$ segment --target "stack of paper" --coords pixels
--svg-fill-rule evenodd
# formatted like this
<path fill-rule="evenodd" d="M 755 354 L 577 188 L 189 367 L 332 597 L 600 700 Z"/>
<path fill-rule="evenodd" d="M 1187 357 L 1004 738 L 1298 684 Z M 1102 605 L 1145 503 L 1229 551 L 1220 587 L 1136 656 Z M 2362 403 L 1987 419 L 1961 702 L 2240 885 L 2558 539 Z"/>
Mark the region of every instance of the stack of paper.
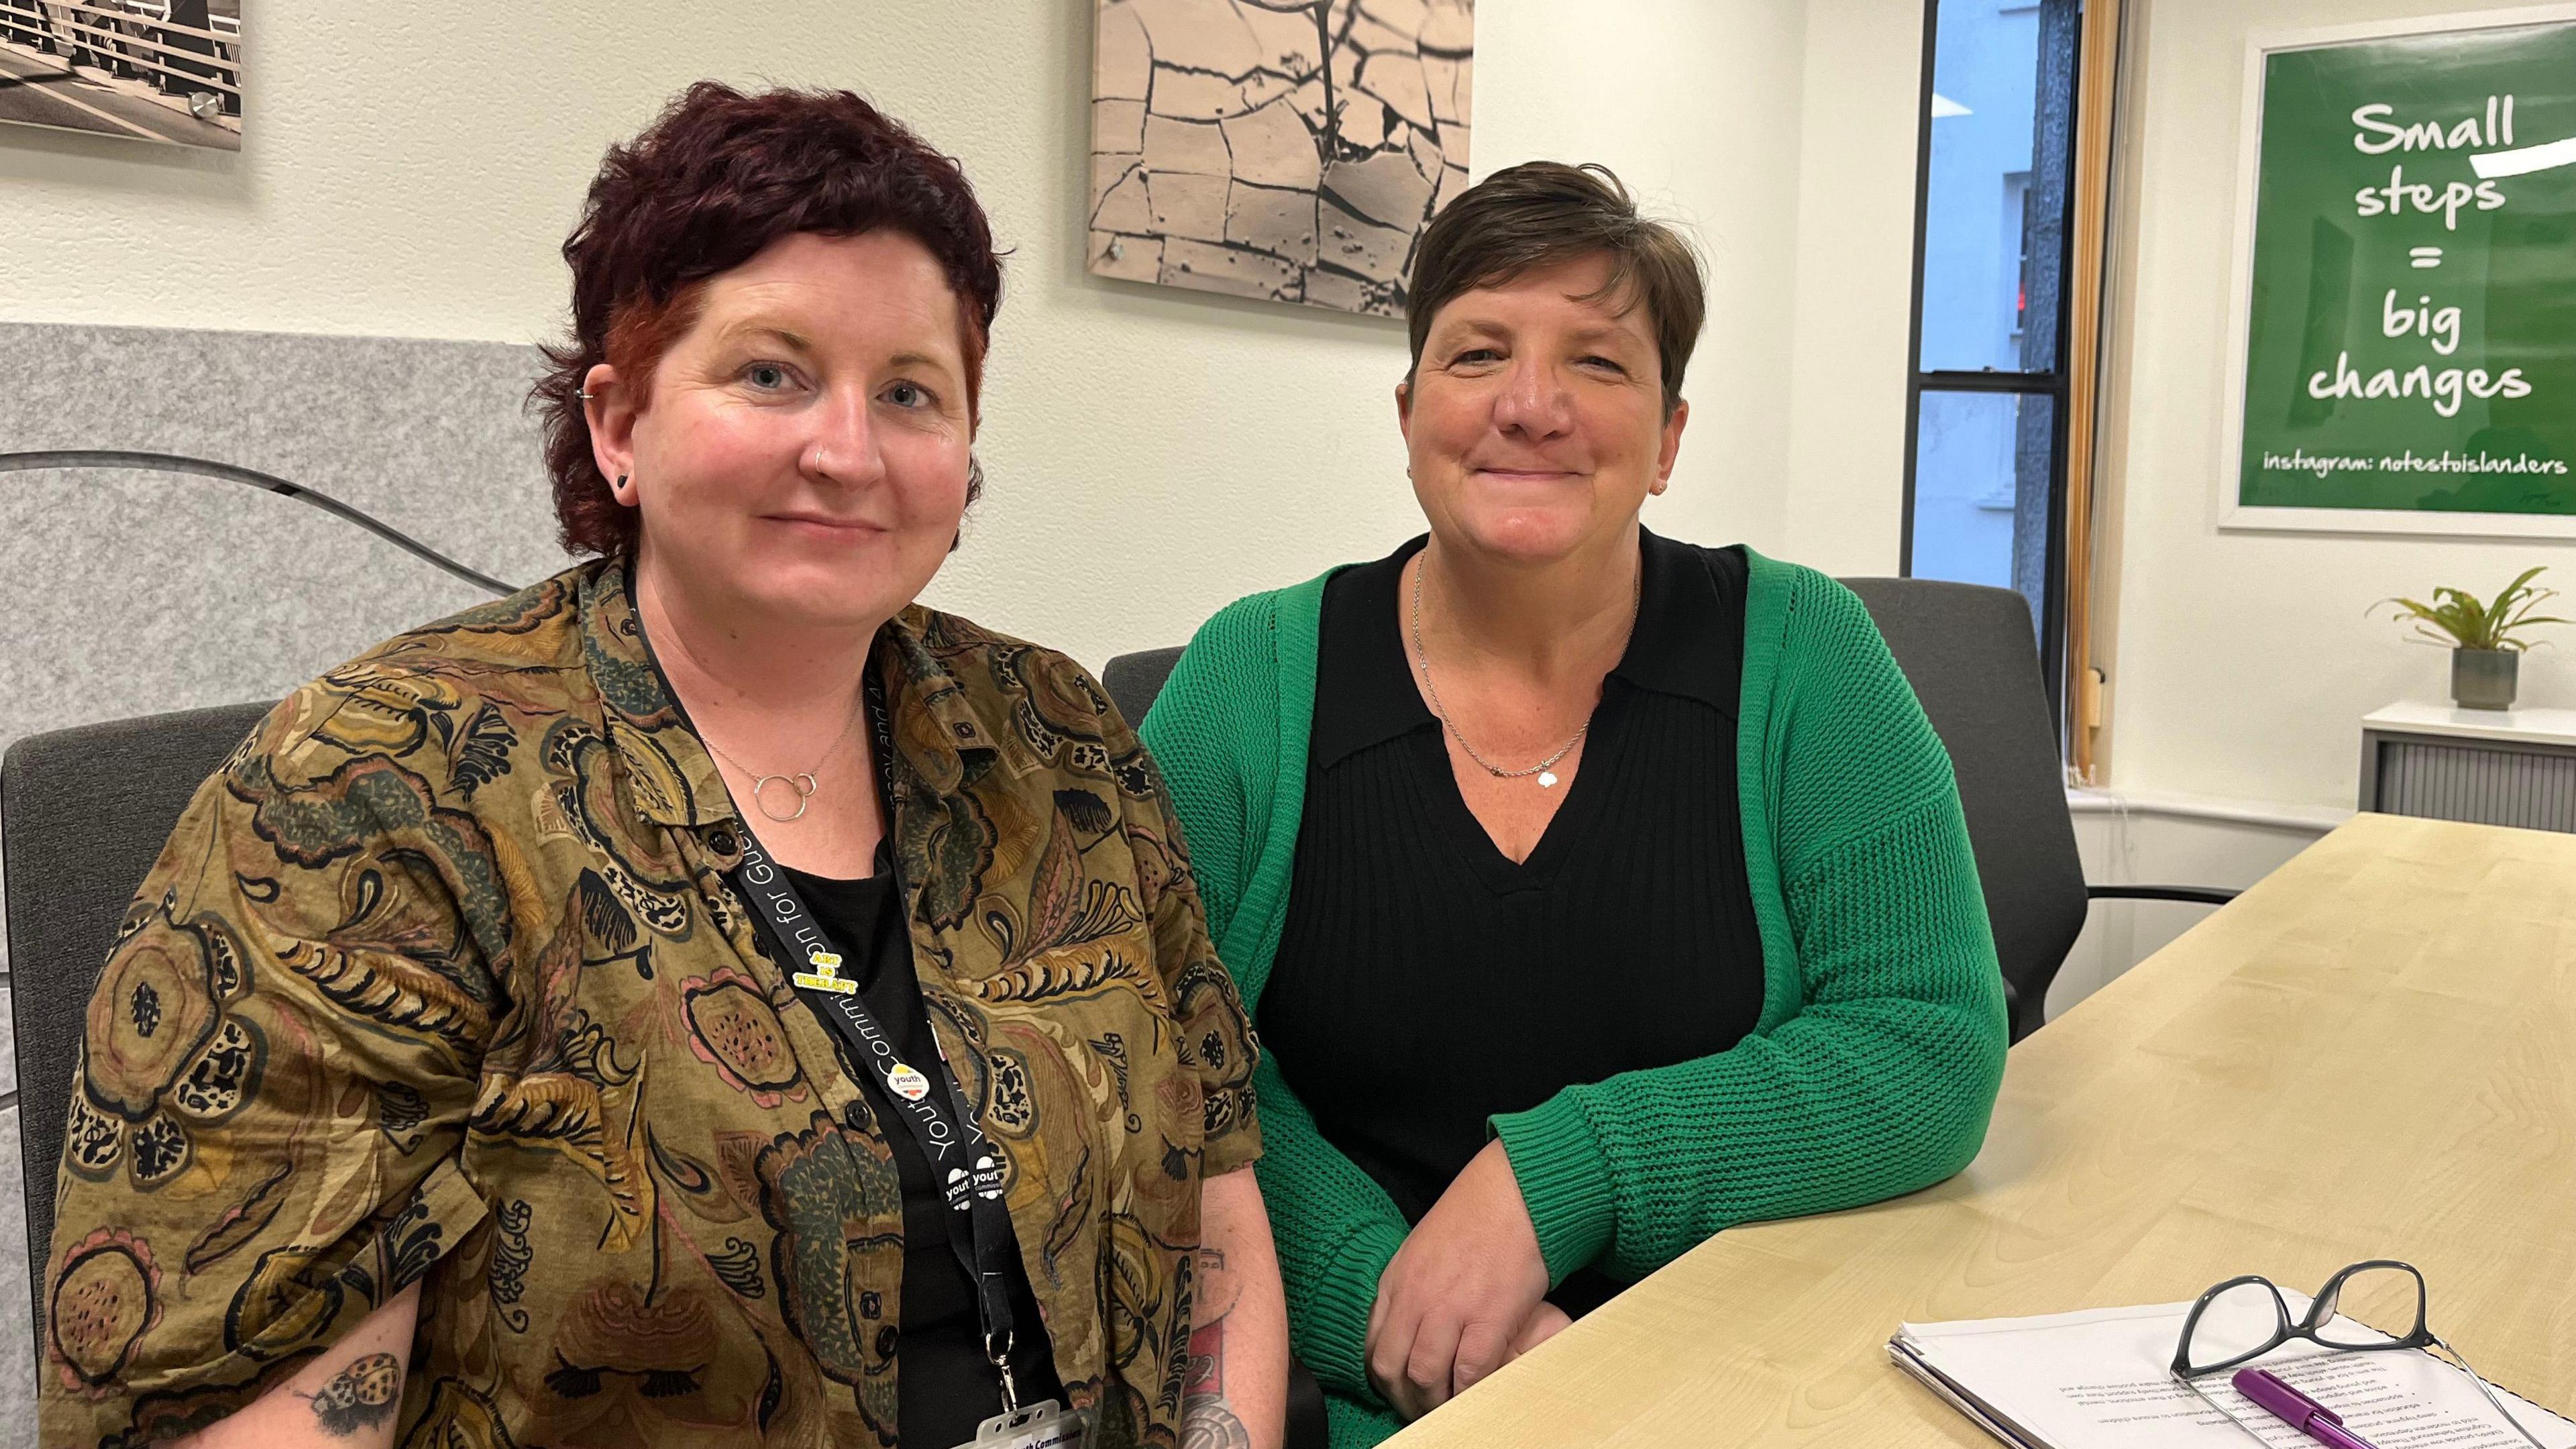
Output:
<path fill-rule="evenodd" d="M 2250 1435 L 2277 1449 L 2315 1449 L 2315 1443 L 2237 1394 L 2224 1373 L 2201 1379 L 2199 1393 L 2178 1383 L 2168 1372 L 2188 1303 L 2032 1317 L 1905 1325 L 1889 1346 L 1894 1362 L 2007 1445 L 2035 1449 L 2247 1449 Z M 2338 1413 L 2350 1430 L 2382 1449 L 2528 1449 L 2464 1372 L 2422 1351 L 2334 1352 L 2297 1340 L 2257 1362 Z M 2576 1423 L 2499 1390 L 2504 1405 L 2549 1449 L 2576 1449 Z M 2293 1315 L 2305 1313 L 2306 1300 L 2287 1293 Z"/>

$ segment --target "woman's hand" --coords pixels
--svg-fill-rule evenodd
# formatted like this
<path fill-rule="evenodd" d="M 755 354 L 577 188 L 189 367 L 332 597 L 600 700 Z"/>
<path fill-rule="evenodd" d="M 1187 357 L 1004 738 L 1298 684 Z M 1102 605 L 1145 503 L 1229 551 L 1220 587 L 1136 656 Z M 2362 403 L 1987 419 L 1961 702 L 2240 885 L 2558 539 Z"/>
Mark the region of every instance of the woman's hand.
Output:
<path fill-rule="evenodd" d="M 1506 1361 L 1510 1363 L 1572 1324 L 1571 1317 L 1553 1303 L 1542 1299 L 1514 1336 Z"/>
<path fill-rule="evenodd" d="M 1404 1419 L 1419 1418 L 1512 1359 L 1549 1285 L 1549 1274 L 1504 1147 L 1497 1140 L 1480 1151 L 1411 1232 L 1382 1275 L 1367 1331 L 1367 1360 L 1372 1383 Z"/>

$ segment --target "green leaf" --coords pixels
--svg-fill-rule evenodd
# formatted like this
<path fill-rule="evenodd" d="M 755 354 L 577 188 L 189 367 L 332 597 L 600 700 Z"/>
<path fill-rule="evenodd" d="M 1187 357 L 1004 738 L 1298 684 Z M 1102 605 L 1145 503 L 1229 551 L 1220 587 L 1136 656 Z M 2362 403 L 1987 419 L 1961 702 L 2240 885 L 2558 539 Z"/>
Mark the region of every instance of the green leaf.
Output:
<path fill-rule="evenodd" d="M 2520 575 L 2498 595 L 2494 605 L 2490 612 L 2501 613 L 2524 592 L 2530 581 L 2545 570 L 2546 566 L 2535 566 Z"/>
<path fill-rule="evenodd" d="M 2413 634 L 2437 643 L 2448 641 L 2456 647 L 2481 650 L 2529 648 L 2529 642 L 2514 637 L 2518 630 L 2571 622 L 2567 619 L 2537 614 L 2536 609 L 2558 596 L 2558 591 L 2533 585 L 2548 565 L 2526 569 L 2489 600 L 2452 586 L 2436 586 L 2429 602 L 2401 595 L 2380 600 L 2365 612 L 2374 613 L 2383 605 L 2391 606 L 2399 622 L 2413 625 Z"/>

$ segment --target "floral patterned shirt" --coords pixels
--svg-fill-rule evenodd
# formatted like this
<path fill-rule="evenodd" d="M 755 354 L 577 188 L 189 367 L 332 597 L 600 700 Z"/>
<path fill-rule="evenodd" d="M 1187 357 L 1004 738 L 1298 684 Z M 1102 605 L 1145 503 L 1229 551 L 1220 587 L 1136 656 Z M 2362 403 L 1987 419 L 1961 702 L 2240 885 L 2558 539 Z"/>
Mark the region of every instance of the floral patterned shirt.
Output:
<path fill-rule="evenodd" d="M 595 560 L 498 602 L 400 636 L 288 697 L 198 792 L 128 913 L 89 1009 L 49 1260 L 36 1274 L 47 1315 L 41 1436 L 48 1445 L 137 1444 L 198 1429 L 258 1397 L 415 1280 L 426 1285 L 396 1433 L 404 1446 L 895 1445 L 902 1251 L 901 1191 L 888 1146 L 822 1024 L 770 960 L 726 874 L 742 850 L 736 807 L 650 659 L 622 566 Z M 1174 1442 L 1185 1380 L 1201 1181 L 1257 1158 L 1252 1031 L 1210 944 L 1180 838 L 1156 770 L 1092 678 L 1061 656 L 916 606 L 881 630 L 872 665 L 886 682 L 895 738 L 891 836 L 930 1021 L 1010 1171 L 1006 1200 L 1062 1380 L 1110 1444 Z"/>

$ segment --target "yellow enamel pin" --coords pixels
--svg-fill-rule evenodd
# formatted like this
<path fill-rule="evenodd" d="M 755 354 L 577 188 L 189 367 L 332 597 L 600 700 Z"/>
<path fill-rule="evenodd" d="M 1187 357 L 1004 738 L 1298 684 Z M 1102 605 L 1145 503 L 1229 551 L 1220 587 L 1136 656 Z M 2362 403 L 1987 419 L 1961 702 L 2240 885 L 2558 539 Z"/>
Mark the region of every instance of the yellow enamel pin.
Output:
<path fill-rule="evenodd" d="M 817 948 L 810 953 L 809 962 L 816 970 L 796 973 L 791 978 L 794 986 L 842 994 L 854 994 L 860 989 L 857 982 L 837 976 L 837 970 L 843 959 L 840 955 Z"/>

